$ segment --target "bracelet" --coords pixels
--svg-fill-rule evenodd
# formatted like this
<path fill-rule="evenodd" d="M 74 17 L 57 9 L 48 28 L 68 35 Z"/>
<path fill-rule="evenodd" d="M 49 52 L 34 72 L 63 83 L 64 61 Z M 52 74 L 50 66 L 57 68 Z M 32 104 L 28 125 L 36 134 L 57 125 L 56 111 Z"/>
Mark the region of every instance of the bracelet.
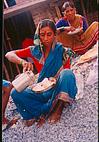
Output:
<path fill-rule="evenodd" d="M 22 59 L 20 62 L 20 65 L 22 65 L 23 61 Z"/>
<path fill-rule="evenodd" d="M 60 32 L 62 32 L 66 30 L 62 27 L 61 29 L 60 27 Z"/>

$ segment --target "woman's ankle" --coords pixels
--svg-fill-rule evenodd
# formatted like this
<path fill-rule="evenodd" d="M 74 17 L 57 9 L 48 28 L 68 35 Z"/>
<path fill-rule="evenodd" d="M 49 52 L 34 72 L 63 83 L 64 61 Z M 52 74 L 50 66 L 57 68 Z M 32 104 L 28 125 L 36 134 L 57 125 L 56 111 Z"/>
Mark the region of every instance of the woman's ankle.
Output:
<path fill-rule="evenodd" d="M 7 124 L 9 121 L 4 115 L 2 118 L 2 124 Z"/>

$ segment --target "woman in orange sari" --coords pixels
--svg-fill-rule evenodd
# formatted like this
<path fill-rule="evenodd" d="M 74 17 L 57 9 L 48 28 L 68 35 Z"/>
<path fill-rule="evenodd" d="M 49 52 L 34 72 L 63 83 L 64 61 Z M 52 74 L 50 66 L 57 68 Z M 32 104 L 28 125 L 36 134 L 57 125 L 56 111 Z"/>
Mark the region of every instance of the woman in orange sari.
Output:
<path fill-rule="evenodd" d="M 88 27 L 86 20 L 84 17 L 78 14 L 76 14 L 76 9 L 73 3 L 69 2 L 65 2 L 63 6 L 64 16 L 64 17 L 59 20 L 56 24 L 57 29 L 58 33 L 57 36 L 57 40 L 63 44 L 63 46 L 66 46 L 72 48 L 72 50 L 79 54 L 83 54 L 95 44 L 98 39 L 98 22 L 94 22 Z M 78 33 L 77 31 L 78 29 Z"/>

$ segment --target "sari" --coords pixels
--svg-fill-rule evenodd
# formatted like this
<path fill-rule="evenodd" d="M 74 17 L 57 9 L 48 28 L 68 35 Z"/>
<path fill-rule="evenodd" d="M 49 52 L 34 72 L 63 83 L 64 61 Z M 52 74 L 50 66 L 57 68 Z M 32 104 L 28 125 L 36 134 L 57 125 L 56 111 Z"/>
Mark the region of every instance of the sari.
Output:
<path fill-rule="evenodd" d="M 56 27 L 59 28 L 59 27 L 72 26 L 76 28 L 81 27 L 83 27 L 83 32 L 81 32 L 77 34 L 69 35 L 65 32 L 63 32 L 57 35 L 57 41 L 62 43 L 64 47 L 65 46 L 66 46 L 70 48 L 75 52 L 79 54 L 83 54 L 95 44 L 98 39 L 98 22 L 96 22 L 96 21 L 92 23 L 88 28 L 87 26 L 87 22 L 86 24 L 85 18 L 80 15 L 76 14 L 75 19 L 73 22 L 73 23 L 70 24 L 68 20 L 66 19 L 61 19 L 57 24 L 56 22 Z"/>
<path fill-rule="evenodd" d="M 2 83 L 2 87 L 9 87 L 11 83 L 11 82 L 3 79 Z"/>
<path fill-rule="evenodd" d="M 11 84 L 11 82 L 4 79 L 2 80 L 2 96 L 4 94 L 4 90 L 3 89 L 5 88 L 9 88 Z"/>

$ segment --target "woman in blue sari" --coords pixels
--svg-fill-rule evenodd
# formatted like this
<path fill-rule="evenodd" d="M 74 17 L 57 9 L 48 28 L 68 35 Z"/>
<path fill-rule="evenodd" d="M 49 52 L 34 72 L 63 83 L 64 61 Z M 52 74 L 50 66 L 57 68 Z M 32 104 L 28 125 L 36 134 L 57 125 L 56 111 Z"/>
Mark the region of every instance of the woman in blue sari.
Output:
<path fill-rule="evenodd" d="M 75 77 L 71 69 L 64 69 L 63 66 L 66 62 L 67 60 L 72 54 L 71 50 L 68 49 L 63 47 L 62 44 L 58 43 L 55 41 L 56 29 L 55 25 L 52 20 L 46 19 L 40 22 L 37 28 L 36 33 L 34 38 L 34 42 L 35 46 L 31 46 L 24 50 L 24 49 L 17 50 L 15 51 L 11 51 L 6 54 L 6 59 L 7 57 L 9 61 L 19 64 L 23 65 L 23 70 L 25 71 L 29 70 L 33 70 L 33 68 L 32 64 L 19 57 L 19 52 L 21 55 L 26 52 L 28 54 L 32 54 L 32 56 L 36 58 L 43 66 L 38 78 L 38 82 L 40 82 L 45 78 L 55 77 L 57 81 L 55 86 L 52 88 L 48 90 L 41 93 L 36 93 L 29 88 L 27 88 L 23 91 L 19 93 L 14 89 L 12 90 L 11 95 L 15 104 L 16 105 L 19 112 L 25 121 L 27 126 L 31 126 L 34 122 L 36 120 L 41 119 L 45 117 L 47 118 L 54 108 L 56 113 L 52 113 L 50 117 L 50 122 L 57 122 L 60 118 L 64 105 L 66 102 L 70 104 L 72 103 L 75 98 L 77 91 L 76 82 Z M 39 125 L 43 124 L 41 122 L 43 121 L 39 121 L 38 124 Z"/>

